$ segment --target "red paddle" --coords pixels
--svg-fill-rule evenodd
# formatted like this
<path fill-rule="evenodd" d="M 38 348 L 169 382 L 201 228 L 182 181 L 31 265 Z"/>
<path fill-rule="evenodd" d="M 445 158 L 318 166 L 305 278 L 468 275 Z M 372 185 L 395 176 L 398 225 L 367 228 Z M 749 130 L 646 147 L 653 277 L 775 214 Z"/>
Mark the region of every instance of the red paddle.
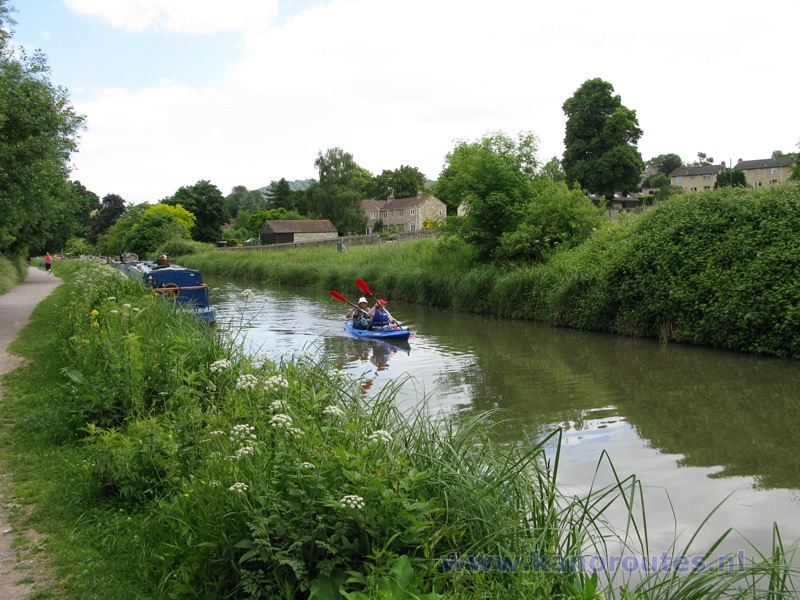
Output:
<path fill-rule="evenodd" d="M 330 295 L 334 298 L 342 302 L 344 302 L 352 306 L 357 309 L 361 312 L 366 314 L 367 312 L 362 309 L 357 305 L 349 301 L 341 294 L 334 290 L 330 290 Z"/>

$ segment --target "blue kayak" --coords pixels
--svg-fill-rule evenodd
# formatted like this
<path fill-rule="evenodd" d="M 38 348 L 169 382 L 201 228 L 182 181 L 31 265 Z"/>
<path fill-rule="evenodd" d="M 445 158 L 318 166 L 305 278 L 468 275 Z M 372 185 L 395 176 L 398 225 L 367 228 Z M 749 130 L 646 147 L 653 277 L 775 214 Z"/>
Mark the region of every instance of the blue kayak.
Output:
<path fill-rule="evenodd" d="M 410 329 L 388 326 L 385 328 L 363 330 L 354 328 L 351 320 L 345 321 L 344 329 L 347 333 L 360 338 L 371 339 L 400 340 L 407 340 L 411 333 Z"/>

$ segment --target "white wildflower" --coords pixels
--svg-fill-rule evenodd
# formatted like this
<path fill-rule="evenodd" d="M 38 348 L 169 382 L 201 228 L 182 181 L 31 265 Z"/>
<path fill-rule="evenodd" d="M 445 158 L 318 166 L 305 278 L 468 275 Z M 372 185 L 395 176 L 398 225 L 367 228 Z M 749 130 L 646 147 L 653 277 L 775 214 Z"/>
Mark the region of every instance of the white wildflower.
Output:
<path fill-rule="evenodd" d="M 116 297 L 112 296 L 109 296 L 108 299 L 108 301 L 112 301 L 110 302 L 116 301 Z"/>
<path fill-rule="evenodd" d="M 311 470 L 316 468 L 315 465 L 309 462 L 303 462 L 301 463 L 300 463 L 299 467 L 303 469 L 307 469 Z"/>
<path fill-rule="evenodd" d="M 275 412 L 281 410 L 285 408 L 286 404 L 283 400 L 277 400 L 273 402 L 272 402 L 270 406 L 271 411 Z"/>
<path fill-rule="evenodd" d="M 245 483 L 237 482 L 236 481 L 229 489 L 229 491 L 233 491 L 238 493 L 242 493 L 246 491 L 248 487 Z"/>
<path fill-rule="evenodd" d="M 302 437 L 304 435 L 304 431 L 301 429 L 295 427 L 291 427 L 287 429 L 287 432 L 291 435 L 296 438 Z"/>
<path fill-rule="evenodd" d="M 242 446 L 235 452 L 234 458 L 238 460 L 246 456 L 249 456 L 254 454 L 256 450 L 253 446 Z"/>
<path fill-rule="evenodd" d="M 375 443 L 380 442 L 388 443 L 393 441 L 391 434 L 385 430 L 377 430 L 367 437 L 369 442 Z"/>
<path fill-rule="evenodd" d="M 344 411 L 338 406 L 334 405 L 330 405 L 323 410 L 323 414 L 342 418 L 346 417 Z"/>
<path fill-rule="evenodd" d="M 131 308 L 131 304 L 129 303 L 124 303 L 123 306 L 125 308 Z"/>
<path fill-rule="evenodd" d="M 254 389 L 258 383 L 258 377 L 252 374 L 241 374 L 238 378 L 236 384 L 236 388 L 241 389 Z"/>
<path fill-rule="evenodd" d="M 250 289 L 246 289 L 241 292 L 241 296 L 246 299 L 250 298 L 254 296 L 254 292 Z"/>
<path fill-rule="evenodd" d="M 289 384 L 285 377 L 281 375 L 274 375 L 266 380 L 264 387 L 265 391 L 270 391 L 274 389 L 281 388 L 288 388 Z"/>
<path fill-rule="evenodd" d="M 363 498 L 359 496 L 355 495 L 345 495 L 339 500 L 340 508 L 358 509 L 362 509 L 366 506 Z"/>
<path fill-rule="evenodd" d="M 212 373 L 215 373 L 231 367 L 230 361 L 226 359 L 221 359 L 212 363 L 209 368 Z"/>
<path fill-rule="evenodd" d="M 292 422 L 291 416 L 284 414 L 280 413 L 273 416 L 270 420 L 270 426 L 278 428 L 289 428 Z"/>
<path fill-rule="evenodd" d="M 111 314 L 119 314 L 119 311 L 115 309 L 113 309 L 108 312 Z"/>

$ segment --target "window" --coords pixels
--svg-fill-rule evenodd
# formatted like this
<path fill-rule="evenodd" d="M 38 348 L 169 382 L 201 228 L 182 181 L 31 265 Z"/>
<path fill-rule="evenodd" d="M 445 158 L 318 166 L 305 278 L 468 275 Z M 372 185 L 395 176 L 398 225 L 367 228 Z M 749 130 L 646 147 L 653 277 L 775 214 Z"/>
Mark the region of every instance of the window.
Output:
<path fill-rule="evenodd" d="M 773 175 L 778 173 L 778 168 L 774 167 L 772 168 L 770 168 L 770 174 L 774 174 Z"/>
<path fill-rule="evenodd" d="M 416 208 L 410 208 L 410 215 L 416 215 Z"/>
<path fill-rule="evenodd" d="M 761 174 L 762 173 L 762 169 L 758 168 L 760 169 L 755 169 L 755 173 L 757 174 Z"/>
<path fill-rule="evenodd" d="M 375 212 L 370 212 L 370 219 L 372 220 L 376 220 L 377 218 L 377 213 Z"/>
<path fill-rule="evenodd" d="M 711 188 L 711 186 L 704 186 L 703 189 L 706 190 L 710 190 Z"/>
<path fill-rule="evenodd" d="M 693 180 L 696 178 L 694 177 L 696 176 L 693 175 L 689 176 L 690 181 L 691 180 Z"/>
<path fill-rule="evenodd" d="M 400 217 L 404 216 L 404 210 L 402 209 L 398 209 L 397 212 L 397 216 Z"/>
<path fill-rule="evenodd" d="M 415 224 L 411 223 L 413 224 L 409 224 L 409 231 L 415 231 L 416 227 L 415 228 Z"/>
<path fill-rule="evenodd" d="M 697 187 L 693 187 L 689 190 L 693 192 L 699 191 Z"/>
<path fill-rule="evenodd" d="M 711 175 L 707 174 L 705 175 L 703 175 L 703 180 L 709 181 L 711 179 Z"/>
<path fill-rule="evenodd" d="M 762 182 L 759 180 L 753 182 L 754 187 L 760 187 L 762 186 Z"/>
<path fill-rule="evenodd" d="M 388 211 L 381 211 L 381 218 L 384 219 L 388 218 Z"/>
<path fill-rule="evenodd" d="M 681 176 L 676 177 L 676 183 L 682 183 L 683 181 L 683 177 Z"/>
<path fill-rule="evenodd" d="M 770 181 L 770 185 L 773 185 L 778 183 L 778 180 L 774 179 Z"/>

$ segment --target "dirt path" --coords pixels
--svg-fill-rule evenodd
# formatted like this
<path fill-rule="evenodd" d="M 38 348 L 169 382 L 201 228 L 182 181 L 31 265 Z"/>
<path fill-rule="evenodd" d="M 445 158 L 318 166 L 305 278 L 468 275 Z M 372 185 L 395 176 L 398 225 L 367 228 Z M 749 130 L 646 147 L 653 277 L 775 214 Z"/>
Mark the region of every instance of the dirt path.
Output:
<path fill-rule="evenodd" d="M 37 535 L 33 532 L 21 531 L 10 524 L 9 518 L 14 511 L 22 509 L 20 503 L 10 493 L 8 484 L 9 476 L 5 465 L 0 465 L 0 599 L 5 600 L 23 600 L 31 597 L 35 591 L 47 585 L 46 575 L 41 567 L 35 560 L 32 548 L 36 546 Z M 8 353 L 8 347 L 28 321 L 34 308 L 60 284 L 61 280 L 38 269 L 31 267 L 25 280 L 0 298 L 0 413 L 4 411 L 2 392 L 2 376 L 20 366 L 23 362 L 21 358 Z"/>

